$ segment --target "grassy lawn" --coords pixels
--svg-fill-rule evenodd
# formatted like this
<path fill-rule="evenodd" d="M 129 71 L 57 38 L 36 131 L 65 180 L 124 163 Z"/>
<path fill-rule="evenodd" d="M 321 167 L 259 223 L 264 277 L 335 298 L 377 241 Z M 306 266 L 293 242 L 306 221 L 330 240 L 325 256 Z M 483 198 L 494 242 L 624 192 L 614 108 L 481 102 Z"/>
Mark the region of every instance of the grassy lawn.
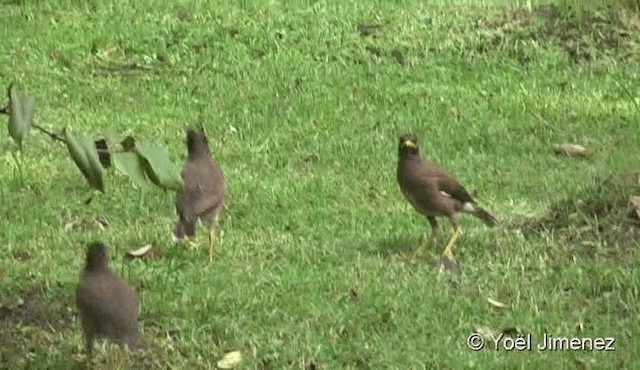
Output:
<path fill-rule="evenodd" d="M 95 362 L 102 367 L 211 369 L 226 352 L 240 350 L 244 357 L 241 368 L 252 369 L 533 369 L 548 365 L 555 369 L 631 369 L 640 367 L 639 230 L 626 215 L 629 194 L 640 195 L 637 173 L 640 169 L 640 20 L 622 15 L 620 24 L 610 26 L 603 18 L 583 19 L 581 30 L 552 7 L 515 8 L 492 2 L 359 1 L 355 2 L 233 2 L 121 0 L 111 1 L 4 1 L 0 7 L 0 90 L 14 80 L 38 100 L 36 123 L 57 131 L 65 127 L 96 138 L 112 132 L 165 146 L 177 164 L 185 160 L 184 128 L 201 114 L 214 153 L 225 173 L 228 188 L 227 207 L 222 216 L 218 259 L 207 263 L 206 230 L 199 230 L 200 249 L 193 251 L 171 244 L 174 194 L 154 188 L 140 189 L 110 170 L 105 192 L 86 205 L 90 189 L 63 146 L 34 130 L 24 144 L 22 182 L 12 154 L 16 147 L 4 128 L 0 137 L 0 368 L 65 369 L 81 364 L 83 345 L 73 295 L 89 240 L 101 239 L 111 246 L 111 267 L 137 290 L 145 351 L 128 360 L 116 359 L 115 349 L 101 344 Z M 422 154 L 449 169 L 502 224 L 491 230 L 472 217 L 461 216 L 462 235 L 453 251 L 463 272 L 459 275 L 440 273 L 429 266 L 429 258 L 441 253 L 451 228 L 444 218 L 438 247 L 416 265 L 407 259 L 428 231 L 428 222 L 405 202 L 396 181 L 398 135 L 413 130 L 421 140 Z M 536 344 L 545 334 L 561 337 L 614 337 L 616 351 L 495 351 L 489 337 L 486 350 L 470 351 L 466 339 L 474 330 L 486 335 L 531 333 Z M 554 155 L 553 144 L 578 143 L 590 150 L 589 158 L 579 159 Z M 124 262 L 125 251 L 154 243 L 156 258 Z"/>

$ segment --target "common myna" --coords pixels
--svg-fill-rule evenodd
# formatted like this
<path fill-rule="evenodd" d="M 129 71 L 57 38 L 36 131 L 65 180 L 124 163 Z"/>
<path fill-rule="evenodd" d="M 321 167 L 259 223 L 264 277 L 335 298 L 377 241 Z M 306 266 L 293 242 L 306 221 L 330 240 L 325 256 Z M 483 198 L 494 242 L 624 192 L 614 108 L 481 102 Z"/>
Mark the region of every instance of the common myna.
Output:
<path fill-rule="evenodd" d="M 94 339 L 107 339 L 123 346 L 127 346 L 132 350 L 136 348 L 138 336 L 138 300 L 132 289 L 119 277 L 108 268 L 107 248 L 102 242 L 93 242 L 88 247 L 85 266 L 76 289 L 76 302 L 85 339 L 87 355 L 91 357 Z"/>
<path fill-rule="evenodd" d="M 175 226 L 173 233 L 173 240 L 181 240 L 186 236 L 190 238 L 195 237 L 196 225 L 199 219 L 209 230 L 209 261 L 213 259 L 216 240 L 216 228 L 218 224 L 218 216 L 223 207 L 225 194 L 224 176 L 219 164 L 212 159 L 207 137 L 202 127 L 200 125 L 188 129 L 186 139 L 188 156 L 181 173 L 184 185 L 181 191 L 177 194 L 175 206 L 179 219 Z"/>
<path fill-rule="evenodd" d="M 414 257 L 420 256 L 430 244 L 437 239 L 439 232 L 436 217 L 447 217 L 453 228 L 453 232 L 445 247 L 443 255 L 448 258 L 452 258 L 452 248 L 460 233 L 460 227 L 457 217 L 458 212 L 469 213 L 475 216 L 491 227 L 495 226 L 498 222 L 494 217 L 476 204 L 474 200 L 464 187 L 459 184 L 457 180 L 450 176 L 439 166 L 420 157 L 417 135 L 411 133 L 407 133 L 400 136 L 399 141 L 399 158 L 397 170 L 397 180 L 401 190 L 405 197 L 418 212 L 426 216 L 432 231 L 430 240 L 422 243 L 415 252 Z"/>

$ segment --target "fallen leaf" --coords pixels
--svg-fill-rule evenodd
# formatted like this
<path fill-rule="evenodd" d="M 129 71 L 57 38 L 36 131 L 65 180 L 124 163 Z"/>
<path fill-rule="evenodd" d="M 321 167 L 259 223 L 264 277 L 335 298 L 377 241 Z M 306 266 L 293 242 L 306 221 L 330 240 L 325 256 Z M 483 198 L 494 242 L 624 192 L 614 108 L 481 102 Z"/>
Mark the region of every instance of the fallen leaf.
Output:
<path fill-rule="evenodd" d="M 586 148 L 580 145 L 576 144 L 564 143 L 566 144 L 559 144 L 554 146 L 554 150 L 555 154 L 560 155 L 564 155 L 570 157 L 585 157 L 589 154 Z"/>
<path fill-rule="evenodd" d="M 487 301 L 493 306 L 499 308 L 507 308 L 507 305 L 498 301 L 495 300 L 491 298 L 487 298 Z"/>
<path fill-rule="evenodd" d="M 228 353 L 224 355 L 222 359 L 217 362 L 217 367 L 221 369 L 232 369 L 237 368 L 242 360 L 242 356 L 240 351 L 234 351 Z"/>
<path fill-rule="evenodd" d="M 126 256 L 131 259 L 136 258 L 142 258 L 149 257 L 152 253 L 153 246 L 152 244 L 148 244 L 144 246 L 135 250 L 133 250 L 126 252 Z"/>

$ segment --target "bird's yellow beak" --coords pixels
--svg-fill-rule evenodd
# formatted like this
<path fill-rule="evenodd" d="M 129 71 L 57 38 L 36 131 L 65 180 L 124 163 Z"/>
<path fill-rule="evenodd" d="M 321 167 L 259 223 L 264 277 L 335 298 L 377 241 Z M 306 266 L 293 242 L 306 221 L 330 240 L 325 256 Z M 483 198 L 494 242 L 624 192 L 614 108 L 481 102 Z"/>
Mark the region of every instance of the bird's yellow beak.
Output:
<path fill-rule="evenodd" d="M 415 148 L 417 147 L 415 143 L 409 140 L 405 140 L 403 143 L 403 145 L 404 147 Z"/>

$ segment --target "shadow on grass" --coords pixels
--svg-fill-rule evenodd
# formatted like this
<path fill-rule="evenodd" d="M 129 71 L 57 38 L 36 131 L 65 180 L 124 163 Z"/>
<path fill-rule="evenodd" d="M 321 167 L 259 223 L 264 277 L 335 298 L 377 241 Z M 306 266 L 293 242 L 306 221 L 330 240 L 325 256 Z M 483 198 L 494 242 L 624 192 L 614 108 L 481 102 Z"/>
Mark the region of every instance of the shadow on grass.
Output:
<path fill-rule="evenodd" d="M 4 295 L 0 299 L 0 331 L 5 335 L 0 335 L 0 357 L 7 363 L 12 363 L 16 360 L 23 358 L 25 354 L 25 348 L 32 348 L 38 342 L 52 338 L 50 334 L 71 331 L 72 321 L 72 314 L 67 308 L 71 303 L 62 291 L 53 294 L 61 298 L 51 302 L 46 296 L 45 292 L 42 288 L 34 287 L 27 290 Z"/>
<path fill-rule="evenodd" d="M 398 235 L 396 236 L 390 236 L 381 240 L 374 241 L 373 246 L 374 247 L 373 251 L 380 254 L 385 258 L 391 258 L 395 259 L 402 258 L 409 258 L 418 246 L 422 239 L 403 235 Z"/>
<path fill-rule="evenodd" d="M 487 31 L 478 36 L 475 53 L 488 54 L 508 48 L 522 64 L 530 63 L 532 55 L 524 48 L 514 48 L 509 45 L 518 45 L 529 40 L 534 40 L 540 44 L 559 48 L 564 51 L 573 62 L 589 62 L 609 56 L 621 61 L 632 60 L 639 52 L 637 40 L 634 35 L 637 31 L 637 16 L 632 7 L 609 7 L 599 4 L 586 7 L 576 11 L 569 6 L 558 6 L 551 3 L 537 6 L 530 10 L 525 9 L 505 10 L 503 16 L 497 19 L 488 19 L 481 24 L 486 24 Z"/>
<path fill-rule="evenodd" d="M 640 195 L 640 173 L 628 173 L 621 175 L 604 178 L 596 177 L 576 194 L 564 199 L 559 199 L 554 202 L 546 215 L 538 219 L 527 220 L 520 225 L 524 235 L 528 237 L 540 237 L 544 235 L 552 234 L 572 253 L 587 257 L 592 258 L 599 252 L 618 260 L 624 260 L 637 247 L 640 240 L 640 221 L 638 212 L 631 206 L 630 197 Z"/>

